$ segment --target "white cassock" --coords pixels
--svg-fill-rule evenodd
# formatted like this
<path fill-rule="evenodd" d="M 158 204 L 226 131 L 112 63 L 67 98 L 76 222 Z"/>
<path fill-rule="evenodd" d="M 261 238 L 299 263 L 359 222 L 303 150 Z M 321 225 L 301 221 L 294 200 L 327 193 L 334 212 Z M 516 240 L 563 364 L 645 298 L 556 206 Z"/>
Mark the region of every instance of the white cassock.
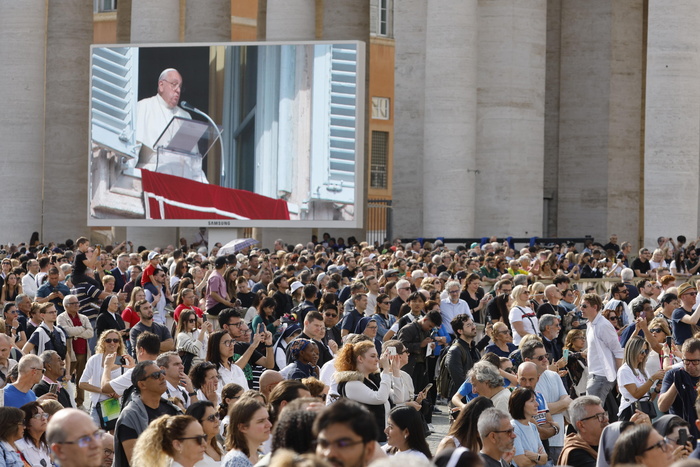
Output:
<path fill-rule="evenodd" d="M 204 183 L 208 182 L 201 168 L 201 159 L 183 156 L 178 160 L 168 162 L 160 161 L 156 169 L 157 159 L 154 146 L 173 117 L 191 119 L 191 115 L 179 107 L 169 108 L 161 97 L 157 93 L 155 96 L 138 101 L 136 111 L 136 141 L 142 143 L 139 161 L 137 167 L 157 172 L 180 176 Z M 169 138 L 165 135 L 163 141 L 168 142 L 179 128 L 174 124 L 167 130 L 173 133 Z"/>

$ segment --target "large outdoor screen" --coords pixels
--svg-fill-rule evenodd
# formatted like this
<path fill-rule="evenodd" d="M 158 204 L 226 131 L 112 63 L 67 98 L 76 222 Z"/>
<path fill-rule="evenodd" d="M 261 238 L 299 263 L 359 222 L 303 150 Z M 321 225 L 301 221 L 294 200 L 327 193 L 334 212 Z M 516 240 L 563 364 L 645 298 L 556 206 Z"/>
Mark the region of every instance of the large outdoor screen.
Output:
<path fill-rule="evenodd" d="M 315 42 L 119 46 L 91 46 L 91 122 L 90 126 L 88 223 L 93 226 L 147 226 L 309 227 L 362 228 L 363 199 L 365 47 L 361 41 Z"/>

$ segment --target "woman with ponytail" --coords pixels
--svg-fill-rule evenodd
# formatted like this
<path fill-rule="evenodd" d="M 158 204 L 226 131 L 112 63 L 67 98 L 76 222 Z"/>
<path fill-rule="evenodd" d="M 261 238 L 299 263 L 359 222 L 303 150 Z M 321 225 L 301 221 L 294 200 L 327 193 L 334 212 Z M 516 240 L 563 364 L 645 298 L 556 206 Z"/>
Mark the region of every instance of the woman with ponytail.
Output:
<path fill-rule="evenodd" d="M 168 416 L 167 415 L 154 420 L 143 433 L 139 436 L 135 446 L 131 464 L 137 466 L 160 467 L 192 467 L 203 458 L 208 438 L 199 422 L 193 417 L 186 415 Z"/>

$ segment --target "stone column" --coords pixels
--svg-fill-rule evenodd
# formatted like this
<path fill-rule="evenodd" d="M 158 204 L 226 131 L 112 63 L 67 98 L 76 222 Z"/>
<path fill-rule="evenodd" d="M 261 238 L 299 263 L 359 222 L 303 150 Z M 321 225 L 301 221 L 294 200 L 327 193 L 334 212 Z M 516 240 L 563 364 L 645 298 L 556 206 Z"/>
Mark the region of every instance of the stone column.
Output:
<path fill-rule="evenodd" d="M 49 2 L 48 11 L 46 67 L 46 93 L 44 127 L 45 146 L 44 165 L 44 204 L 43 239 L 60 241 L 87 234 L 87 171 L 88 147 L 89 99 L 88 90 L 90 86 L 89 49 L 93 35 L 93 15 L 85 0 L 66 0 L 59 2 Z"/>
<path fill-rule="evenodd" d="M 316 24 L 316 0 L 259 0 L 261 8 L 264 6 L 265 15 L 264 22 L 265 31 L 266 35 L 263 39 L 268 41 L 283 40 L 311 40 L 315 39 Z"/>
<path fill-rule="evenodd" d="M 700 22 L 700 3 L 693 0 L 649 0 L 648 22 L 644 167 L 643 225 L 644 246 L 650 247 L 656 245 L 656 237 L 682 234 L 694 239 L 698 234 L 698 197 L 699 193 L 698 180 L 700 145 L 700 31 L 697 26 Z"/>
<path fill-rule="evenodd" d="M 185 42 L 213 42 L 230 41 L 231 33 L 231 4 L 230 0 L 191 0 L 186 2 L 185 17 Z"/>
<path fill-rule="evenodd" d="M 150 0 L 148 1 L 133 1 L 131 6 L 132 10 L 131 23 L 131 43 L 135 44 L 144 43 L 157 43 L 180 42 L 180 0 Z M 177 229 L 165 227 L 127 227 L 127 240 L 133 241 L 135 246 L 142 245 L 151 248 L 157 246 L 162 246 L 172 243 L 177 245 Z"/>
<path fill-rule="evenodd" d="M 423 178 L 422 173 L 424 146 L 424 130 L 425 112 L 427 3 L 422 0 L 401 0 L 394 3 L 395 68 L 394 119 L 394 140 L 392 185 L 393 201 L 393 231 L 395 237 L 422 237 L 423 201 Z"/>
<path fill-rule="evenodd" d="M 466 186 L 476 181 L 476 236 L 499 235 L 528 236 L 541 235 L 543 219 L 544 114 L 547 1 L 543 0 L 532 0 L 525 2 L 509 0 L 480 0 L 478 24 L 478 93 L 476 163 L 477 173 L 464 178 Z"/>
<path fill-rule="evenodd" d="M 176 42 L 180 41 L 180 0 L 150 0 L 148 1 L 134 1 L 131 5 L 131 43 L 159 43 Z"/>
<path fill-rule="evenodd" d="M 446 0 L 441 2 L 428 2 L 427 12 L 425 78 L 425 104 L 423 169 L 423 232 L 425 237 L 443 236 L 447 237 L 474 236 L 475 205 L 474 190 L 477 100 L 477 0 Z"/>
<path fill-rule="evenodd" d="M 640 124 L 642 103 L 643 29 L 643 1 L 611 2 L 607 0 L 593 0 L 584 4 L 571 0 L 563 0 L 561 9 L 559 138 L 557 235 L 562 236 L 578 236 L 589 234 L 600 240 L 607 239 L 610 234 L 618 233 L 626 240 L 636 242 L 639 223 Z"/>
<path fill-rule="evenodd" d="M 6 198 L 0 211 L 3 221 L 1 243 L 17 242 L 27 242 L 34 231 L 41 231 L 42 217 L 42 168 L 44 148 L 44 106 L 47 10 L 48 1 L 42 0 L 31 0 L 20 2 L 9 0 L 0 0 L 0 55 L 3 69 L 0 75 L 0 98 L 6 110 L 0 114 L 0 152 L 4 169 L 0 172 L 0 185 Z M 66 187 L 73 185 L 71 180 L 56 180 L 57 189 L 62 185 Z M 86 155 L 87 143 L 80 154 Z"/>

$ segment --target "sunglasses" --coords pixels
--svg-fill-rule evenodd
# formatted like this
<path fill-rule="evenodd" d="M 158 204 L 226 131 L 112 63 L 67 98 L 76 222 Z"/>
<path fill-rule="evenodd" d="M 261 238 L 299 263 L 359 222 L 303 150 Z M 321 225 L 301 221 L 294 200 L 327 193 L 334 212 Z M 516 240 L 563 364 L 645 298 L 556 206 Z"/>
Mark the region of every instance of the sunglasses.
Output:
<path fill-rule="evenodd" d="M 330 318 L 334 318 L 338 317 L 338 314 L 329 313 L 325 313 L 325 316 Z"/>
<path fill-rule="evenodd" d="M 196 319 L 192 318 L 193 319 L 188 319 L 187 321 L 188 323 L 192 323 L 196 322 Z"/>
<path fill-rule="evenodd" d="M 116 338 L 107 338 L 103 340 L 105 341 L 104 342 L 108 344 L 116 344 L 120 342 L 120 339 Z"/>
<path fill-rule="evenodd" d="M 218 420 L 218 418 L 217 414 L 212 414 L 207 417 L 205 417 L 202 421 L 214 422 L 214 421 Z"/>
<path fill-rule="evenodd" d="M 142 379 L 141 381 L 145 381 L 146 379 L 150 378 L 154 380 L 158 380 L 162 377 L 165 377 L 165 373 L 166 374 L 165 370 L 160 370 L 154 372 L 147 376 Z"/>
<path fill-rule="evenodd" d="M 196 440 L 197 443 L 201 445 L 202 444 L 206 444 L 208 436 L 206 435 L 199 435 L 191 437 L 176 438 L 181 441 L 186 440 Z"/>

